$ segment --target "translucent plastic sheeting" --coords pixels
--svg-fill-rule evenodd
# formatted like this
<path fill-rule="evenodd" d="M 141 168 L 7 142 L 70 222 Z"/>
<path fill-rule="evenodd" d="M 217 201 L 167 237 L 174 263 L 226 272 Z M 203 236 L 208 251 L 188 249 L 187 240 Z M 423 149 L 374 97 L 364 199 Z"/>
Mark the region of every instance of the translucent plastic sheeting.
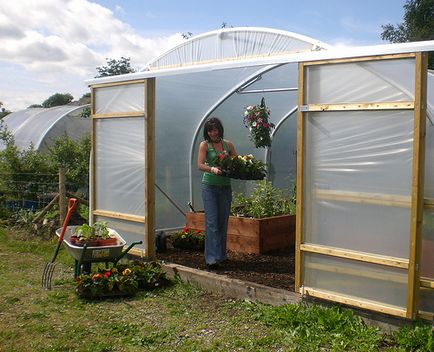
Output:
<path fill-rule="evenodd" d="M 190 152 L 195 132 L 204 116 L 227 94 L 235 90 L 248 78 L 262 67 L 234 69 L 175 75 L 173 76 L 158 77 L 156 83 L 156 158 L 156 183 L 182 209 L 189 211 L 187 204 L 190 199 L 190 188 L 189 177 L 191 156 Z M 163 228 L 179 227 L 185 225 L 185 217 L 162 195 L 160 191 L 156 189 L 156 228 Z M 231 134 L 226 125 L 226 130 L 231 139 L 236 138 L 246 139 L 245 129 L 240 125 L 245 103 L 241 102 L 229 113 L 230 117 L 238 120 L 238 129 L 244 134 Z M 195 185 L 195 187 L 200 188 L 200 181 Z M 196 169 L 196 162 L 194 158 L 194 169 Z"/>
<path fill-rule="evenodd" d="M 412 149 L 413 111 L 402 112 L 378 111 L 376 112 L 339 112 L 309 113 L 305 120 L 306 151 L 304 157 L 305 169 L 304 178 L 305 227 L 304 238 L 306 242 L 356 250 L 404 258 L 408 258 L 411 183 L 412 177 Z M 367 193 L 376 193 L 381 203 L 382 197 L 406 196 L 407 207 L 390 206 L 383 198 L 384 205 L 365 204 L 357 199 Z M 337 202 L 332 199 L 337 194 L 350 199 L 346 202 Z"/>
<path fill-rule="evenodd" d="M 344 202 L 320 200 L 313 198 L 306 201 L 304 226 L 305 230 L 304 242 L 371 253 L 381 255 L 403 258 L 408 258 L 410 215 L 409 208 L 392 207 L 369 204 L 361 204 L 350 202 Z"/>
<path fill-rule="evenodd" d="M 434 313 L 434 290 L 432 289 L 425 288 L 421 288 L 420 293 L 420 305 L 419 310 L 426 312 Z"/>
<path fill-rule="evenodd" d="M 306 173 L 307 195 L 319 189 L 324 190 L 346 190 L 354 192 L 372 192 L 377 193 L 410 196 L 411 192 L 413 140 L 413 111 L 365 111 L 363 112 L 336 112 L 308 113 L 305 120 L 306 152 L 305 157 Z"/>
<path fill-rule="evenodd" d="M 315 50 L 327 47 L 327 45 L 311 38 L 288 32 L 267 29 L 251 28 L 235 28 L 215 31 L 199 36 L 192 38 L 152 61 L 148 64 L 148 68 L 152 70 L 167 67 L 172 67 L 220 61 L 227 59 L 235 60 L 261 56 L 269 56 Z"/>
<path fill-rule="evenodd" d="M 405 308 L 407 296 L 407 274 L 406 270 L 395 268 L 331 257 L 310 253 L 306 253 L 304 256 L 303 274 L 305 286 L 328 291 L 337 294 L 343 294 L 362 299 L 366 299 L 387 305 Z"/>
<path fill-rule="evenodd" d="M 95 93 L 95 114 L 106 114 L 120 112 L 143 112 L 145 108 L 144 83 L 137 83 L 139 84 L 120 85 L 96 88 Z"/>
<path fill-rule="evenodd" d="M 36 150 L 46 150 L 47 147 L 52 144 L 53 140 L 65 134 L 74 139 L 84 136 L 89 130 L 89 119 L 85 119 L 81 118 L 81 112 L 85 106 L 72 106 L 68 105 L 45 109 L 28 109 L 7 115 L 4 119 L 4 121 L 9 131 L 13 133 L 16 146 L 20 149 L 27 149 L 32 143 Z M 0 149 L 5 148 L 0 142 Z"/>
<path fill-rule="evenodd" d="M 144 117 L 135 117 L 133 118 L 122 118 L 96 119 L 95 124 L 95 137 L 96 145 L 95 164 L 96 172 L 95 176 L 96 182 L 96 200 L 95 209 L 145 216 L 144 203 L 144 185 L 145 179 L 144 166 L 144 134 L 145 130 L 144 123 Z"/>
<path fill-rule="evenodd" d="M 340 103 L 406 101 L 414 99 L 415 59 L 402 59 L 400 60 L 383 60 L 365 63 L 352 63 L 311 66 L 307 68 L 307 80 L 306 103 L 311 104 L 316 104 L 325 103 L 329 104 Z"/>
<path fill-rule="evenodd" d="M 434 210 L 425 210 L 423 220 L 423 224 L 421 250 L 421 276 L 434 280 Z"/>
<path fill-rule="evenodd" d="M 265 161 L 266 152 L 264 148 L 256 149 L 250 140 L 248 130 L 243 124 L 245 108 L 250 105 L 260 104 L 262 96 L 271 112 L 270 116 L 272 123 L 278 124 L 297 104 L 297 90 L 294 91 L 268 92 L 244 94 L 233 93 L 210 113 L 209 116 L 216 116 L 220 118 L 224 126 L 225 132 L 225 138 L 233 142 L 236 150 L 240 154 L 252 154 L 257 158 Z M 297 87 L 297 64 L 291 64 L 282 66 L 261 74 L 262 78 L 244 89 L 244 93 L 255 90 L 260 90 Z M 285 128 L 278 130 L 274 137 L 272 150 L 275 157 L 270 165 L 270 175 L 275 181 L 280 183 L 284 188 L 289 189 L 290 185 L 287 179 L 288 175 L 279 169 L 280 165 L 275 168 L 273 163 L 274 159 L 278 162 L 294 151 L 291 147 L 296 147 L 296 140 L 287 137 L 295 137 L 295 130 L 293 135 L 284 134 Z M 203 128 L 201 128 L 194 145 L 193 153 L 193 198 L 196 209 L 203 209 L 201 197 L 201 181 L 202 173 L 196 167 L 197 154 L 200 142 L 204 139 L 203 134 Z M 254 185 L 254 181 L 240 181 L 232 180 L 232 189 L 236 192 L 248 193 Z M 280 140 L 286 148 L 274 148 L 274 142 Z M 295 163 L 290 165 L 292 173 L 296 174 Z"/>
<path fill-rule="evenodd" d="M 428 74 L 427 94 L 427 98 L 428 102 L 427 107 L 427 112 L 428 118 L 426 124 L 426 142 L 425 165 L 425 189 L 424 191 L 425 197 L 429 198 L 434 199 L 434 76 L 433 72 Z"/>
<path fill-rule="evenodd" d="M 128 221 L 106 217 L 100 216 L 96 216 L 94 221 L 102 221 L 107 222 L 107 226 L 110 228 L 114 228 L 121 236 L 127 243 L 127 246 L 133 242 L 140 241 L 144 242 L 145 224 Z M 144 243 L 140 244 L 141 245 L 137 245 L 133 248 L 138 248 L 145 249 Z"/>

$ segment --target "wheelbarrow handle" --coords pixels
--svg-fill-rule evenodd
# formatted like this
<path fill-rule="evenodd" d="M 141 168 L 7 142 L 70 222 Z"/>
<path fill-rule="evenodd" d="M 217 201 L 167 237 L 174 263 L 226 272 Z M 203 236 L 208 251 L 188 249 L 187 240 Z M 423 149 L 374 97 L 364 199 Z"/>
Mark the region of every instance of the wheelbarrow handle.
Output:
<path fill-rule="evenodd" d="M 112 262 L 116 265 L 117 262 L 121 259 L 128 253 L 130 249 L 136 245 L 142 244 L 144 242 L 142 241 L 135 241 L 137 242 L 132 242 L 115 260 Z"/>

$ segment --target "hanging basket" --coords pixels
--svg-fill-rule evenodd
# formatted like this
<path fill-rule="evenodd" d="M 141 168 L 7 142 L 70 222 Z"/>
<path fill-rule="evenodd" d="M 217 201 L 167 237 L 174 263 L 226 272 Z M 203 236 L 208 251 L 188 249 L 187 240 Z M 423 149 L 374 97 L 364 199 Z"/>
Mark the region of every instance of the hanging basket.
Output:
<path fill-rule="evenodd" d="M 243 120 L 244 124 L 249 130 L 249 136 L 250 140 L 254 143 L 255 148 L 263 148 L 271 146 L 271 133 L 275 126 L 274 124 L 270 122 L 270 110 L 266 106 L 265 102 L 265 98 L 261 98 L 261 104 L 251 106 L 253 105 L 247 106 L 245 111 Z"/>

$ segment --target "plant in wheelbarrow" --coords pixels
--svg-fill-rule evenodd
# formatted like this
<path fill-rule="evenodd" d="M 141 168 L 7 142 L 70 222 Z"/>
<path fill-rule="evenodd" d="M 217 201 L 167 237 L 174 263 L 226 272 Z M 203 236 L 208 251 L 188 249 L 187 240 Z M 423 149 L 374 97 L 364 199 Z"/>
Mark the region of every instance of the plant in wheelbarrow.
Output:
<path fill-rule="evenodd" d="M 112 236 L 107 226 L 107 222 L 95 222 L 93 225 L 85 224 L 77 227 L 74 235 L 70 236 L 70 240 L 74 245 L 83 246 L 86 244 L 90 247 L 95 246 L 108 246 L 117 244 L 117 240 L 116 236 Z"/>

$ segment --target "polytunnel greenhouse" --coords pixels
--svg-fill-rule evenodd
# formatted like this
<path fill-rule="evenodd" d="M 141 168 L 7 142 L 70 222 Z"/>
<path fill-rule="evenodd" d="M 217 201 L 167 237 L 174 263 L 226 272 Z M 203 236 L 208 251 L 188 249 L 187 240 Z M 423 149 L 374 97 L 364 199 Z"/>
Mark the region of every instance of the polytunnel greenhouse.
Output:
<path fill-rule="evenodd" d="M 32 144 L 35 150 L 44 151 L 52 144 L 52 141 L 61 136 L 66 134 L 70 137 L 75 140 L 83 136 L 90 131 L 90 125 L 89 118 L 82 118 L 83 109 L 89 106 L 87 105 L 81 106 L 65 105 L 51 108 L 30 108 L 12 113 L 6 116 L 3 120 L 9 132 L 13 134 L 15 141 L 15 145 L 20 149 L 26 149 Z M 5 148 L 0 142 L 0 149 Z"/>
<path fill-rule="evenodd" d="M 143 254 L 151 258 L 155 252 L 155 229 L 170 229 L 184 225 L 188 201 L 197 210 L 202 209 L 199 195 L 201 174 L 196 169 L 196 156 L 204 121 L 211 116 L 219 116 L 225 127 L 225 137 L 234 142 L 239 154 L 252 154 L 268 163 L 268 177 L 276 186 L 288 189 L 294 183 L 297 187 L 296 290 L 303 294 L 406 318 L 434 318 L 434 152 L 433 75 L 428 73 L 426 52 L 434 50 L 434 41 L 337 49 L 298 34 L 262 28 L 231 28 L 211 32 L 192 38 L 149 63 L 147 70 L 133 74 L 89 80 L 92 93 L 92 134 L 91 221 L 107 221 L 130 241 L 144 238 Z M 276 125 L 271 148 L 254 150 L 242 121 L 245 107 L 259 103 L 263 96 L 271 113 L 271 119 Z M 248 191 L 249 181 L 233 181 L 233 190 Z"/>

